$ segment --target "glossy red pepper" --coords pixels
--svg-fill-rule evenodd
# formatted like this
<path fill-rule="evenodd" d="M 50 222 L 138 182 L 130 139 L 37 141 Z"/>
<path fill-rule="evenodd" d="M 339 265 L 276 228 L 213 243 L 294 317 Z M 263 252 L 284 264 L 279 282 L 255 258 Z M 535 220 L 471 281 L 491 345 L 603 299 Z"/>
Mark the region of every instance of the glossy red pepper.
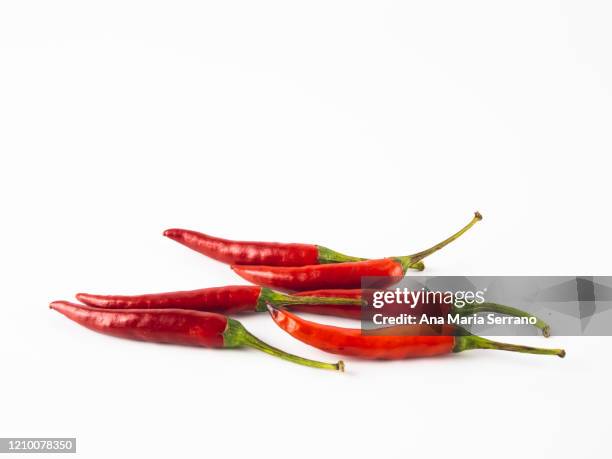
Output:
<path fill-rule="evenodd" d="M 108 309 L 181 309 L 214 312 L 226 314 L 256 312 L 266 311 L 266 304 L 285 307 L 291 310 L 331 316 L 360 319 L 362 315 L 361 307 L 363 298 L 368 299 L 371 295 L 362 289 L 339 290 L 321 290 L 288 295 L 257 286 L 225 286 L 186 291 L 169 292 L 131 296 L 107 295 L 97 295 L 85 293 L 78 293 L 75 298 L 89 306 Z M 450 313 L 462 315 L 471 315 L 483 312 L 491 312 L 520 317 L 532 317 L 529 313 L 510 307 L 493 303 L 486 303 L 460 308 L 445 303 L 439 304 L 429 304 L 417 303 L 410 311 L 416 315 L 427 314 L 431 316 L 444 316 Z M 549 326 L 538 318 L 534 327 L 540 328 L 545 336 L 549 336 Z M 394 304 L 386 302 L 387 312 Z M 397 305 L 400 314 L 404 305 Z"/>
<path fill-rule="evenodd" d="M 445 334 L 426 336 L 431 330 L 418 325 L 412 326 L 392 327 L 380 330 L 377 335 L 365 334 L 359 329 L 352 329 L 320 324 L 303 319 L 287 311 L 279 310 L 270 306 L 269 311 L 276 324 L 292 336 L 305 343 L 327 352 L 366 359 L 396 360 L 409 358 L 433 356 L 474 349 L 494 349 L 526 353 L 565 356 L 565 351 L 560 349 L 546 349 L 502 343 L 469 334 L 458 327 L 454 327 L 454 331 L 458 332 L 458 336 L 453 336 L 447 329 Z"/>
<path fill-rule="evenodd" d="M 233 265 L 232 269 L 240 276 L 252 283 L 282 291 L 289 292 L 326 289 L 353 289 L 361 287 L 362 277 L 376 277 L 387 278 L 384 283 L 382 279 L 379 288 L 394 284 L 400 278 L 404 276 L 408 268 L 416 261 L 420 261 L 455 240 L 467 231 L 483 217 L 477 211 L 474 217 L 464 228 L 445 240 L 426 250 L 410 256 L 331 264 L 323 264 L 298 267 Z"/>
<path fill-rule="evenodd" d="M 164 236 L 174 240 L 196 251 L 221 262 L 232 265 L 300 266 L 360 261 L 366 260 L 365 258 L 355 257 L 343 254 L 322 246 L 312 244 L 242 241 L 228 240 L 189 230 L 175 228 L 164 231 Z M 424 270 L 424 264 L 420 261 L 414 261 L 409 268 L 420 270 Z"/>
<path fill-rule="evenodd" d="M 325 363 L 302 358 L 285 352 L 268 345 L 251 334 L 239 322 L 217 313 L 170 309 L 159 310 L 151 309 L 113 310 L 94 308 L 62 301 L 57 301 L 50 304 L 50 308 L 55 310 L 81 325 L 97 332 L 117 337 L 151 342 L 166 343 L 213 348 L 228 348 L 251 347 L 292 362 L 312 367 L 343 371 L 344 366 L 341 361 L 336 364 Z"/>
<path fill-rule="evenodd" d="M 324 315 L 359 319 L 364 318 L 362 311 L 362 302 L 370 299 L 373 293 L 362 289 L 330 289 L 299 292 L 291 297 L 305 297 L 309 298 L 309 303 L 287 305 L 286 308 L 293 311 Z M 410 307 L 411 314 L 417 317 L 423 315 L 442 317 L 452 314 L 457 314 L 461 316 L 467 316 L 486 312 L 518 317 L 536 318 L 535 327 L 540 330 L 545 337 L 550 337 L 550 326 L 539 318 L 525 311 L 516 308 L 495 303 L 487 302 L 459 307 L 449 303 L 428 303 L 418 302 Z M 325 297 L 341 298 L 357 300 L 362 299 L 359 304 L 331 304 L 315 303 L 316 298 L 327 298 Z M 388 314 L 393 315 L 389 312 L 395 306 L 396 313 L 404 312 L 405 305 L 391 302 L 385 302 L 385 307 Z M 269 303 L 275 306 L 281 306 L 282 304 Z"/>
<path fill-rule="evenodd" d="M 307 304 L 332 306 L 337 305 L 352 305 L 359 311 L 361 303 L 361 297 L 353 298 L 345 297 L 335 298 L 331 295 L 311 298 L 305 298 L 288 295 L 258 286 L 225 286 L 186 291 L 169 292 L 131 296 L 99 295 L 84 293 L 77 293 L 76 298 L 83 303 L 94 307 L 112 309 L 165 309 L 169 308 L 180 309 L 196 310 L 229 314 L 234 313 L 266 311 L 266 303 L 277 305 Z"/>

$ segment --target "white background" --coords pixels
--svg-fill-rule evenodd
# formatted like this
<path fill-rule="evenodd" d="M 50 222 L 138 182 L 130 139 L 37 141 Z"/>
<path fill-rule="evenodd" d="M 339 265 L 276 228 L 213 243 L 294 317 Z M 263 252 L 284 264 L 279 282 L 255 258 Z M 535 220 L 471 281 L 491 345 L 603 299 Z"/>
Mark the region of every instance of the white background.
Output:
<path fill-rule="evenodd" d="M 70 299 L 75 292 L 132 293 L 197 288 L 243 282 L 226 267 L 162 237 L 165 227 L 186 227 L 229 238 L 317 243 L 354 255 L 377 257 L 415 252 L 449 235 L 480 209 L 485 220 L 455 244 L 427 260 L 430 274 L 610 275 L 610 167 L 612 112 L 612 13 L 609 2 L 447 2 L 123 1 L 97 2 L 3 1 L 0 7 L 0 183 L 1 205 L 0 436 L 76 436 L 82 457 L 286 457 L 429 457 L 606 456 L 610 409 L 610 338 L 515 338 L 522 343 L 566 347 L 567 359 L 478 351 L 429 360 L 375 363 L 347 359 L 346 375 L 304 368 L 252 351 L 216 351 L 124 341 L 92 333 L 46 308 L 49 300 Z M 305 356 L 330 361 L 337 359 L 293 340 L 263 316 L 243 318 L 244 325 L 269 342 Z"/>

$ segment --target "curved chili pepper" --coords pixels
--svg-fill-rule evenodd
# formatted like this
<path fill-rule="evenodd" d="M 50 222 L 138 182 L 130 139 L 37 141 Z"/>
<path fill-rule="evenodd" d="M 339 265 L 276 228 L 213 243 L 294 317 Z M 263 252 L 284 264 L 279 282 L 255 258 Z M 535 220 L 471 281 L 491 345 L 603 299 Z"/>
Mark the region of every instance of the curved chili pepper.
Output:
<path fill-rule="evenodd" d="M 86 305 L 98 308 L 113 309 L 185 309 L 228 314 L 266 311 L 266 304 L 286 307 L 291 310 L 317 314 L 357 319 L 361 318 L 361 303 L 367 292 L 361 289 L 339 290 L 321 290 L 288 295 L 258 286 L 226 286 L 186 291 L 181 291 L 131 296 L 109 295 L 97 295 L 85 293 L 77 293 L 76 298 Z M 414 314 L 443 315 L 451 314 L 470 315 L 482 312 L 491 312 L 520 317 L 535 317 L 524 311 L 493 303 L 486 303 L 460 308 L 445 303 L 439 304 L 429 304 L 417 303 L 411 310 Z M 544 336 L 549 336 L 549 325 L 537 318 L 536 327 L 542 330 Z M 387 303 L 387 307 L 392 307 L 394 303 Z"/>
<path fill-rule="evenodd" d="M 232 265 L 232 270 L 245 279 L 252 283 L 277 290 L 288 292 L 327 289 L 348 289 L 361 288 L 362 277 L 375 277 L 398 278 L 403 277 L 410 266 L 415 262 L 421 260 L 444 247 L 458 238 L 483 218 L 477 211 L 470 223 L 452 236 L 428 249 L 413 255 L 391 258 L 331 264 L 313 265 L 299 267 Z M 381 288 L 395 283 L 394 279 L 388 279 L 388 281 L 376 286 Z"/>
<path fill-rule="evenodd" d="M 342 361 L 332 364 L 315 361 L 290 354 L 266 344 L 247 331 L 241 323 L 220 314 L 176 309 L 154 310 L 155 309 L 113 310 L 93 308 L 62 301 L 57 301 L 50 304 L 50 308 L 55 310 L 81 325 L 97 332 L 117 337 L 151 342 L 198 346 L 209 348 L 228 348 L 251 347 L 292 362 L 312 367 L 343 371 L 345 366 Z"/>
<path fill-rule="evenodd" d="M 296 293 L 291 297 L 308 297 L 308 303 L 287 305 L 287 310 L 325 315 L 359 319 L 363 317 L 361 304 L 332 304 L 316 303 L 310 299 L 328 297 L 352 299 L 363 299 L 370 296 L 367 291 L 360 289 L 342 289 L 338 290 L 331 289 L 327 290 L 316 290 Z M 461 316 L 467 316 L 485 312 L 494 313 L 517 317 L 535 318 L 537 322 L 533 325 L 542 332 L 543 336 L 550 337 L 550 326 L 538 317 L 520 309 L 495 303 L 487 302 L 459 307 L 453 304 L 445 303 L 428 303 L 418 302 L 409 308 L 414 316 L 426 315 L 431 316 L 446 316 L 450 314 L 457 314 Z M 387 302 L 385 306 L 388 310 L 394 306 L 399 308 L 398 312 L 402 312 L 405 305 Z M 272 305 L 281 306 L 278 303 Z"/>
<path fill-rule="evenodd" d="M 182 291 L 130 296 L 108 295 L 97 295 L 85 293 L 77 293 L 76 298 L 84 304 L 98 308 L 115 309 L 177 309 L 196 310 L 229 314 L 233 313 L 266 311 L 266 303 L 277 305 L 308 304 L 325 305 L 352 305 L 359 311 L 361 303 L 361 298 L 335 298 L 331 295 L 311 298 L 300 298 L 274 291 L 265 287 L 253 286 L 225 286 L 186 291 Z"/>
<path fill-rule="evenodd" d="M 498 342 L 470 334 L 458 327 L 449 327 L 454 331 L 459 332 L 458 336 L 447 335 L 425 336 L 429 329 L 417 325 L 401 327 L 402 335 L 395 336 L 394 327 L 382 330 L 379 335 L 364 335 L 360 329 L 344 328 L 320 324 L 305 320 L 287 311 L 282 311 L 269 306 L 269 312 L 277 325 L 298 340 L 317 348 L 330 353 L 369 359 L 395 360 L 400 359 L 431 356 L 460 352 L 472 349 L 493 349 L 526 353 L 565 356 L 565 351 L 561 349 L 544 349 Z"/>
<path fill-rule="evenodd" d="M 367 259 L 343 254 L 322 246 L 312 244 L 240 241 L 228 240 L 189 230 L 176 228 L 165 230 L 163 235 L 220 262 L 232 265 L 300 266 L 361 261 Z M 425 267 L 421 261 L 415 261 L 410 268 L 422 271 Z"/>

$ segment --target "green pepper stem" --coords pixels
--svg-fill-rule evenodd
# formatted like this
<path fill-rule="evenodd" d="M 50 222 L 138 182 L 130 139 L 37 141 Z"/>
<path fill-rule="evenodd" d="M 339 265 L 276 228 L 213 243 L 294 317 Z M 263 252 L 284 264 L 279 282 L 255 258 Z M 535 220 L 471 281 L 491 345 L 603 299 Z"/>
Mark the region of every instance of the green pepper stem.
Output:
<path fill-rule="evenodd" d="M 348 262 L 352 262 L 365 261 L 365 258 L 355 257 L 343 254 L 323 246 L 317 245 L 318 257 L 318 262 L 321 264 L 337 263 Z"/>
<path fill-rule="evenodd" d="M 344 372 L 344 361 L 339 361 L 334 364 L 317 361 L 304 358 L 288 353 L 272 346 L 264 342 L 250 333 L 241 323 L 233 319 L 228 319 L 227 329 L 223 334 L 224 342 L 224 346 L 228 348 L 245 347 L 249 347 L 257 349 L 271 355 L 302 365 L 315 368 L 326 369 Z"/>
<path fill-rule="evenodd" d="M 266 303 L 272 304 L 274 306 L 279 306 L 303 304 L 350 305 L 361 305 L 363 301 L 359 298 L 321 297 L 313 296 L 297 296 L 284 294 L 264 287 L 261 290 L 256 308 L 257 312 L 267 311 Z"/>
<path fill-rule="evenodd" d="M 326 264 L 365 261 L 369 259 L 363 258 L 346 255 L 323 246 L 317 245 L 318 257 L 318 262 L 321 264 Z M 424 263 L 420 261 L 416 261 L 410 264 L 409 268 L 419 271 L 423 271 L 425 267 Z"/>
<path fill-rule="evenodd" d="M 425 269 L 425 265 L 422 261 L 418 261 L 409 265 L 408 268 L 413 269 L 418 271 L 422 271 Z"/>
<path fill-rule="evenodd" d="M 453 352 L 460 352 L 473 349 L 487 349 L 508 351 L 533 354 L 548 355 L 555 355 L 562 358 L 566 355 L 565 350 L 561 349 L 539 348 L 493 341 L 483 337 L 469 334 L 465 336 L 456 336 Z"/>
<path fill-rule="evenodd" d="M 460 315 L 464 316 L 467 315 L 472 315 L 484 312 L 489 312 L 518 317 L 535 318 L 536 320 L 535 327 L 541 330 L 544 337 L 550 337 L 550 326 L 538 317 L 520 309 L 495 303 L 486 302 L 481 304 L 474 304 L 460 308 L 455 306 L 454 311 Z"/>
<path fill-rule="evenodd" d="M 476 211 L 474 216 L 470 222 L 460 230 L 445 240 L 423 251 L 411 255 L 405 256 L 395 257 L 402 265 L 404 273 L 414 264 L 420 261 L 443 248 L 460 237 L 479 221 L 482 220 L 482 215 Z"/>

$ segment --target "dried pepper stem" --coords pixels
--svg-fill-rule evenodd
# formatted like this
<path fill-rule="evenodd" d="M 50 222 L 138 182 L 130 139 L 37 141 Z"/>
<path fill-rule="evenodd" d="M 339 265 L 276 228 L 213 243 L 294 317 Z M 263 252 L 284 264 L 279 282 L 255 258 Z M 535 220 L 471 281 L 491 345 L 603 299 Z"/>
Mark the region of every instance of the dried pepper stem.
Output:
<path fill-rule="evenodd" d="M 455 345 L 452 352 L 461 352 L 466 350 L 479 349 L 484 349 L 499 350 L 523 353 L 545 355 L 554 355 L 563 358 L 566 354 L 565 350 L 561 349 L 540 348 L 499 342 L 475 335 L 469 335 L 465 336 L 459 336 L 455 337 Z"/>
<path fill-rule="evenodd" d="M 550 326 L 541 319 L 534 315 L 533 315 L 526 311 L 513 307 L 495 303 L 485 302 L 486 303 L 472 305 L 461 308 L 456 308 L 457 313 L 461 315 L 472 315 L 484 312 L 489 312 L 518 317 L 535 318 L 536 322 L 533 326 L 541 330 L 544 337 L 550 337 Z"/>
<path fill-rule="evenodd" d="M 301 357 L 285 352 L 266 343 L 252 334 L 239 322 L 230 318 L 228 320 L 228 327 L 224 334 L 224 341 L 225 347 L 250 347 L 291 362 L 310 367 L 338 371 L 344 372 L 345 365 L 341 360 L 334 364 L 317 361 Z"/>

